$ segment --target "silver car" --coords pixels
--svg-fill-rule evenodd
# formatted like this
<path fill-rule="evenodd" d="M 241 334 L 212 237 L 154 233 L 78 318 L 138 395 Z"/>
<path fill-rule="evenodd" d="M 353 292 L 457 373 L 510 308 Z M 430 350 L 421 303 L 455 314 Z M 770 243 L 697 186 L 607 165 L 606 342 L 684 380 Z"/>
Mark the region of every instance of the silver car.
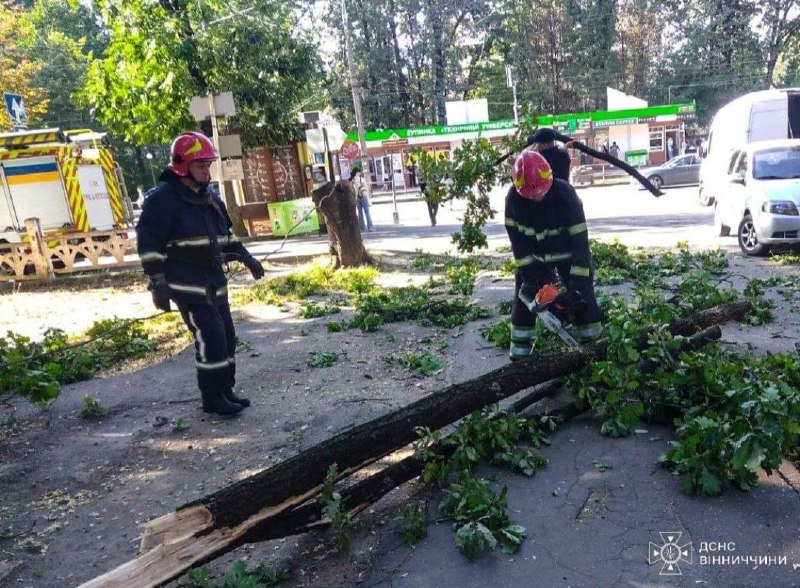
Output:
<path fill-rule="evenodd" d="M 721 236 L 729 235 L 732 229 L 736 228 L 739 245 L 743 252 L 750 256 L 765 256 L 772 247 L 778 245 L 793 246 L 800 245 L 800 139 L 756 142 L 736 151 L 732 158 L 733 164 L 728 175 L 728 189 L 720 191 L 715 202 L 715 225 Z"/>
<path fill-rule="evenodd" d="M 695 184 L 699 184 L 699 174 L 701 159 L 695 154 L 688 154 L 671 159 L 661 166 L 641 168 L 637 170 L 652 183 L 655 187 L 659 189 L 664 186 L 673 186 Z M 631 184 L 638 183 L 633 178 Z"/>

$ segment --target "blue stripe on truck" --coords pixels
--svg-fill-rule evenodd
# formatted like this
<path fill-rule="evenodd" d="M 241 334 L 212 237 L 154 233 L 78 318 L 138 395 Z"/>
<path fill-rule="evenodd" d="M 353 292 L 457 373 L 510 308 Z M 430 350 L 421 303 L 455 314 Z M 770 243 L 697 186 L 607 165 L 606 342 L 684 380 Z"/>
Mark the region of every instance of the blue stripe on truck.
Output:
<path fill-rule="evenodd" d="M 55 162 L 51 163 L 34 164 L 10 167 L 3 166 L 3 170 L 7 176 L 25 175 L 38 173 L 58 171 L 57 164 Z"/>

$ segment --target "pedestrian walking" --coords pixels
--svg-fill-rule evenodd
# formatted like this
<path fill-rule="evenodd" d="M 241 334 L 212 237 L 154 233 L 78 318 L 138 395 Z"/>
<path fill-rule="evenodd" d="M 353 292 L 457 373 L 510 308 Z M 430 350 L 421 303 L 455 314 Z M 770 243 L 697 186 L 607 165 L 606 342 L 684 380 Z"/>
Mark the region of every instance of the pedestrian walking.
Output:
<path fill-rule="evenodd" d="M 197 380 L 204 412 L 228 416 L 236 414 L 249 405 L 251 400 L 234 395 L 236 337 L 228 299 L 227 280 L 223 265 L 229 261 L 239 261 L 247 267 L 256 280 L 264 276 L 264 269 L 231 231 L 232 222 L 216 190 L 210 186 L 210 167 L 217 154 L 210 140 L 202 133 L 188 132 L 180 135 L 172 142 L 170 163 L 158 179 L 163 183 L 147 196 L 137 228 L 138 252 L 143 268 L 148 277 L 154 305 L 163 312 L 169 312 L 173 300 L 195 341 Z"/>
<path fill-rule="evenodd" d="M 432 199 L 427 190 L 427 182 L 423 181 L 419 181 L 420 193 L 426 203 L 427 208 L 431 224 L 434 228 L 436 225 L 436 216 L 438 212 L 439 202 Z"/>
<path fill-rule="evenodd" d="M 375 231 L 371 216 L 371 204 L 367 190 L 365 181 L 363 177 L 363 172 L 360 166 L 354 166 L 351 171 L 351 178 L 357 194 L 356 203 L 359 225 L 362 232 Z"/>

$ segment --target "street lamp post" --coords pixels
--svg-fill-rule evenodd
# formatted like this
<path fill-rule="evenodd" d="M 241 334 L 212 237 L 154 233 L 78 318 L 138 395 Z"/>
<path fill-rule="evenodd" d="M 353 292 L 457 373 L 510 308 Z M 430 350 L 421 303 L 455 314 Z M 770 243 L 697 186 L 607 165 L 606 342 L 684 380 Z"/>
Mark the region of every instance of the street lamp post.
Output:
<path fill-rule="evenodd" d="M 146 159 L 148 160 L 151 173 L 152 183 L 153 187 L 155 187 L 156 183 L 153 166 L 153 154 L 149 151 L 148 150 L 145 154 Z"/>

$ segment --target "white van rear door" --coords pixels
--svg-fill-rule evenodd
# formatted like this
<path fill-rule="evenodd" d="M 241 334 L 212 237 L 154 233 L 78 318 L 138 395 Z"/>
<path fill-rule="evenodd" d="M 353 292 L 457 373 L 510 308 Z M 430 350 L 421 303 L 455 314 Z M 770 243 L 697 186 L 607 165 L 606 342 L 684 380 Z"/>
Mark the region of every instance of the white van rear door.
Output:
<path fill-rule="evenodd" d="M 778 98 L 752 104 L 748 142 L 788 138 L 788 100 L 786 94 Z"/>
<path fill-rule="evenodd" d="M 10 192 L 11 199 L 17 222 L 21 227 L 28 218 L 39 218 L 41 228 L 46 231 L 74 224 L 60 172 L 55 157 L 36 157 L 29 158 L 3 161 L 1 165 L 6 185 Z"/>
<path fill-rule="evenodd" d="M 77 174 L 81 191 L 84 199 L 90 230 L 110 230 L 114 228 L 114 217 L 109 194 L 105 180 L 102 167 L 98 165 L 78 165 Z"/>

